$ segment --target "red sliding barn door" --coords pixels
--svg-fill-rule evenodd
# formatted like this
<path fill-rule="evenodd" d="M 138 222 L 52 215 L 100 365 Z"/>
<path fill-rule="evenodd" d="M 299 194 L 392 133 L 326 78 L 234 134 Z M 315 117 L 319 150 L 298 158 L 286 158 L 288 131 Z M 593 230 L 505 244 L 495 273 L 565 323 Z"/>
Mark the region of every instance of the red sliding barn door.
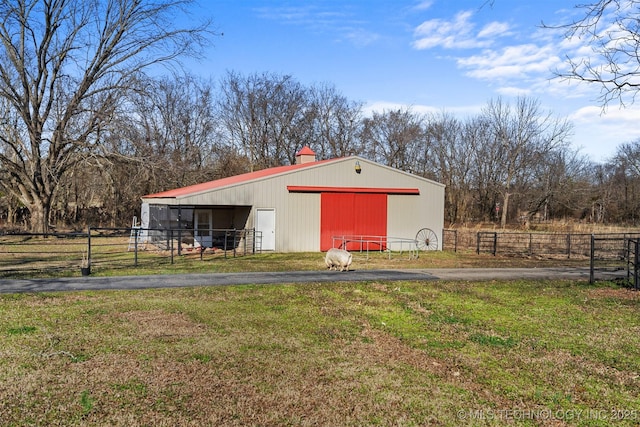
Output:
<path fill-rule="evenodd" d="M 332 247 L 332 238 L 344 236 L 386 236 L 387 228 L 387 194 L 373 193 L 321 193 L 321 250 L 326 251 Z M 354 242 L 347 245 L 347 250 L 360 250 L 361 242 Z M 378 249 L 377 245 L 370 248 Z"/>

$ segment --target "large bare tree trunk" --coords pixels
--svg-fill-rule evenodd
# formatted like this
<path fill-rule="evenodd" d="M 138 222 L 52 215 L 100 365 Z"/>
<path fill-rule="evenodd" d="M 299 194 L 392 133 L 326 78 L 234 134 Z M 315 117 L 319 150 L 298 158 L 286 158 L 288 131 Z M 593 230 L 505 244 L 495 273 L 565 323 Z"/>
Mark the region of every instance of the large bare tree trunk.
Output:
<path fill-rule="evenodd" d="M 504 192 L 503 195 L 503 203 L 501 217 L 501 228 L 505 230 L 506 226 L 508 215 L 509 200 L 511 195 L 509 192 Z"/>
<path fill-rule="evenodd" d="M 202 45 L 209 23 L 190 29 L 175 28 L 174 23 L 184 21 L 174 18 L 191 0 L 163 0 L 148 2 L 138 0 L 96 1 L 75 0 L 59 1 L 31 0 L 0 0 L 1 15 L 0 36 L 0 115 L 3 119 L 0 125 L 0 188 L 20 200 L 31 212 L 31 230 L 44 232 L 48 230 L 49 213 L 57 187 L 70 169 L 85 157 L 102 155 L 100 130 L 110 123 L 122 99 L 122 91 L 130 90 L 141 72 L 153 65 L 174 60 L 181 56 L 197 53 L 194 49 Z"/>
<path fill-rule="evenodd" d="M 30 226 L 29 231 L 36 233 L 46 233 L 49 231 L 48 220 L 50 209 L 47 205 L 43 203 L 39 200 L 35 200 L 34 203 L 28 206 L 27 207 L 30 213 Z"/>

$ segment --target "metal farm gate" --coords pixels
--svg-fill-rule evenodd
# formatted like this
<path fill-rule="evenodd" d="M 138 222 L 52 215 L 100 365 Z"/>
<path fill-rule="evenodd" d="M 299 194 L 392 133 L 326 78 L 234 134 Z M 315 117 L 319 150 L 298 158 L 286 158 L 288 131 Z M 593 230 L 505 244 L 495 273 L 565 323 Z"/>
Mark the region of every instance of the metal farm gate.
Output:
<path fill-rule="evenodd" d="M 590 264 L 590 282 L 592 283 L 599 279 L 599 275 L 603 273 L 620 272 L 620 279 L 624 280 L 638 290 L 638 243 L 640 237 L 640 233 L 623 233 L 621 234 L 592 234 L 591 239 Z"/>
<path fill-rule="evenodd" d="M 640 233 L 618 233 L 584 234 L 504 232 L 481 231 L 475 234 L 475 250 L 477 254 L 486 253 L 493 255 L 510 255 L 552 257 L 559 257 L 589 260 L 590 274 L 590 283 L 599 280 L 609 280 L 613 277 L 617 280 L 625 280 L 636 290 L 640 289 L 639 245 Z M 449 242 L 454 241 L 456 250 L 461 241 L 457 232 L 449 231 L 442 240 Z"/>

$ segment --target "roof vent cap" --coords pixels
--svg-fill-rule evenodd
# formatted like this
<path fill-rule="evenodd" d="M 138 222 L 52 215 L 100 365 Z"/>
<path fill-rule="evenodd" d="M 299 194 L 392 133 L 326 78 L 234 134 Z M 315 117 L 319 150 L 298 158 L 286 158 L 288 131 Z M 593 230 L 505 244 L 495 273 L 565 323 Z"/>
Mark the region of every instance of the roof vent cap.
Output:
<path fill-rule="evenodd" d="M 296 153 L 296 164 L 303 164 L 313 162 L 317 161 L 316 160 L 316 155 L 308 146 L 304 146 L 303 148 Z"/>

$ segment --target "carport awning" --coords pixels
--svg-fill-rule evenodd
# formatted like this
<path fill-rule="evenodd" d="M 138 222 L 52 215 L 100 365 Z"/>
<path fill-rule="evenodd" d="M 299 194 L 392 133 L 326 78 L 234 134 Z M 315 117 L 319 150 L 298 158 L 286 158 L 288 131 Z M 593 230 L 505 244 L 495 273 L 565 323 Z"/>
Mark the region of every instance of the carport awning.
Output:
<path fill-rule="evenodd" d="M 314 186 L 301 186 L 292 185 L 287 186 L 287 190 L 292 193 L 361 193 L 388 194 L 419 195 L 420 193 L 419 188 L 381 188 L 359 187 L 336 187 Z"/>

